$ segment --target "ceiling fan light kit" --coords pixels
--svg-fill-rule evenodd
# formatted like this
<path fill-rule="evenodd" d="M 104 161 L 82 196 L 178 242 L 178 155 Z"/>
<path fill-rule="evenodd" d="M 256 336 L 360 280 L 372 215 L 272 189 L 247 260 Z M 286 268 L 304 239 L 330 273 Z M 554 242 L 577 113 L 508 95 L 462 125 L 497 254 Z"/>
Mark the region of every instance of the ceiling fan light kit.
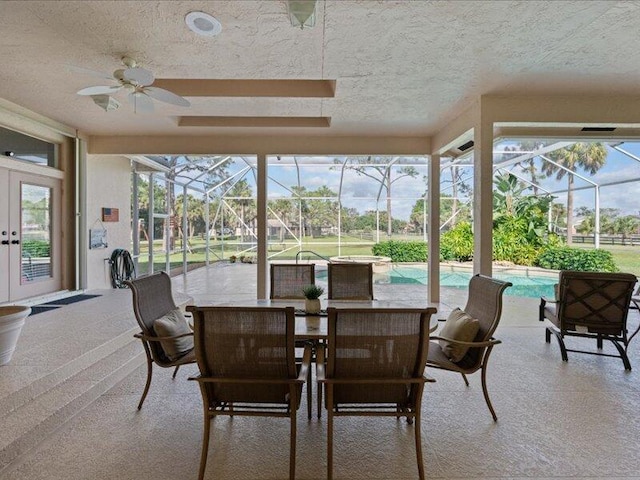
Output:
<path fill-rule="evenodd" d="M 111 111 L 116 110 L 120 107 L 120 103 L 114 98 L 110 96 L 105 94 L 99 95 L 90 95 L 95 104 L 102 108 L 106 111 Z"/>
<path fill-rule="evenodd" d="M 300 27 L 300 29 L 304 29 L 304 27 L 313 27 L 315 24 L 315 14 L 316 0 L 288 0 L 287 4 L 291 25 L 295 27 Z"/>

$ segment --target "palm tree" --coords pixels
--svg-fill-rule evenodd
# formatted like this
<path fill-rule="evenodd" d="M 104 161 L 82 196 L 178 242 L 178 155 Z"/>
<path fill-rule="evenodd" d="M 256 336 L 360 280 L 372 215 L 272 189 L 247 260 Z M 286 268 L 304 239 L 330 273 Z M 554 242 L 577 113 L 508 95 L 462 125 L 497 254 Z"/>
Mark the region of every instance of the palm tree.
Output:
<path fill-rule="evenodd" d="M 548 155 L 553 161 L 571 171 L 575 171 L 580 167 L 592 176 L 606 163 L 607 151 L 603 143 L 583 143 L 579 142 L 567 147 L 552 152 Z M 566 170 L 550 162 L 546 162 L 543 166 L 543 172 L 549 176 L 555 174 L 557 181 L 567 176 L 567 244 L 572 244 L 573 210 L 573 195 L 574 175 Z"/>
<path fill-rule="evenodd" d="M 636 216 L 631 215 L 615 218 L 613 227 L 615 232 L 622 235 L 622 241 L 623 245 L 625 244 L 627 235 L 630 235 L 637 232 L 640 225 L 640 221 Z"/>
<path fill-rule="evenodd" d="M 534 195 L 538 195 L 539 185 L 542 175 L 538 170 L 535 163 L 535 157 L 533 157 L 518 163 L 516 166 L 519 166 L 523 173 L 529 176 L 533 192 Z M 517 148 L 521 151 L 534 151 L 545 145 L 537 141 L 522 141 Z"/>
<path fill-rule="evenodd" d="M 239 228 L 241 236 L 240 241 L 245 242 L 245 227 L 248 221 L 253 219 L 255 216 L 255 212 L 252 208 L 255 204 L 251 187 L 246 179 L 242 179 L 234 184 L 234 185 L 228 192 L 226 196 L 231 198 L 229 203 L 235 208 L 240 208 Z"/>

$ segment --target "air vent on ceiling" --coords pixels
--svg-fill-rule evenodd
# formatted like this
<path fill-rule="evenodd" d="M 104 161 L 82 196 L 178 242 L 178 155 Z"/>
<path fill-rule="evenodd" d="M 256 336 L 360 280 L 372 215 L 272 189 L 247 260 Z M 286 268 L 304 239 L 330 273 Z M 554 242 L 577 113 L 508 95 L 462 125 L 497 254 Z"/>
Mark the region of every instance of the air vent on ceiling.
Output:
<path fill-rule="evenodd" d="M 471 140 L 467 142 L 458 147 L 458 151 L 459 149 L 462 153 L 463 152 L 473 147 L 474 146 L 474 142 L 475 141 Z"/>
<path fill-rule="evenodd" d="M 612 132 L 616 130 L 616 128 L 614 127 L 584 127 L 580 130 L 583 132 Z"/>

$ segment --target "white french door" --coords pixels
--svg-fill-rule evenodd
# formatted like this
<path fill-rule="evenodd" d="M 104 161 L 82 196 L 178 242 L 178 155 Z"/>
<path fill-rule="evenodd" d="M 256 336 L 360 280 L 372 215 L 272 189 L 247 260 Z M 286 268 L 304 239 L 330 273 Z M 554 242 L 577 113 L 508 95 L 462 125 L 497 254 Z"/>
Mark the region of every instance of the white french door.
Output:
<path fill-rule="evenodd" d="M 4 169 L 0 169 L 0 228 L 0 302 L 13 301 L 60 290 L 62 285 L 61 272 L 61 183 L 59 179 Z"/>

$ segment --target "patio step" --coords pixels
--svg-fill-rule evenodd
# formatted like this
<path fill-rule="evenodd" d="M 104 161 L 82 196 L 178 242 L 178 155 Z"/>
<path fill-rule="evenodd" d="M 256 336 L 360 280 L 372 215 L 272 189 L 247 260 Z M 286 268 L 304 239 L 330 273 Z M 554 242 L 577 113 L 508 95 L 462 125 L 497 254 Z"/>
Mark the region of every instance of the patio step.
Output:
<path fill-rule="evenodd" d="M 132 336 L 139 329 L 134 329 L 123 333 L 62 366 L 44 377 L 0 400 L 0 415 L 3 420 L 3 428 L 0 432 L 0 478 L 9 467 L 17 466 L 19 459 L 44 441 L 55 431 L 103 394 L 144 364 L 144 354 L 139 341 Z"/>

